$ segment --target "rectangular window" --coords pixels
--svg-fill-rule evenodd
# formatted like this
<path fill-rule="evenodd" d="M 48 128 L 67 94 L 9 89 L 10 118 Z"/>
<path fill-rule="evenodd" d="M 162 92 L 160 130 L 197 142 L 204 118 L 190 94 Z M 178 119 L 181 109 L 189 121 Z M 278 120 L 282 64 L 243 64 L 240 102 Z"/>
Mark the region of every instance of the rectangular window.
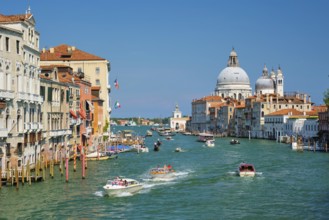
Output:
<path fill-rule="evenodd" d="M 100 68 L 98 67 L 97 66 L 95 70 L 96 74 L 100 74 Z"/>
<path fill-rule="evenodd" d="M 51 87 L 48 87 L 48 101 L 51 102 L 52 100 L 52 91 L 53 91 Z"/>
<path fill-rule="evenodd" d="M 18 40 L 16 40 L 16 48 L 17 54 L 20 54 L 20 41 Z"/>
<path fill-rule="evenodd" d="M 96 79 L 96 85 L 100 85 L 100 80 L 98 79 Z"/>
<path fill-rule="evenodd" d="M 78 67 L 78 73 L 82 72 L 82 68 L 80 67 Z"/>
<path fill-rule="evenodd" d="M 42 96 L 45 101 L 45 88 L 46 87 L 42 86 L 40 88 L 40 96 Z"/>
<path fill-rule="evenodd" d="M 9 43 L 9 37 L 6 37 L 5 40 L 5 48 L 8 53 L 9 51 L 10 46 Z"/>

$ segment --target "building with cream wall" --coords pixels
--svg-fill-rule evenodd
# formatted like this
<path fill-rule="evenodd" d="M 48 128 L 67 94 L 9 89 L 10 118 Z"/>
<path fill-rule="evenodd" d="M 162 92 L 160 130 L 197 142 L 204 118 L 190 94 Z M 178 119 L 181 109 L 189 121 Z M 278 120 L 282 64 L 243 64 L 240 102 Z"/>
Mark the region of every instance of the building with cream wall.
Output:
<path fill-rule="evenodd" d="M 110 99 L 110 76 L 109 78 L 110 70 L 110 62 L 103 58 L 90 54 L 79 49 L 74 46 L 71 46 L 63 44 L 49 49 L 43 49 L 41 53 L 41 65 L 64 65 L 72 67 L 74 73 L 83 73 L 88 79 L 91 82 L 92 86 L 100 86 L 99 96 L 104 102 L 104 108 L 106 112 L 102 117 L 103 124 L 105 125 L 106 120 L 110 121 L 111 106 Z"/>
<path fill-rule="evenodd" d="M 27 14 L 17 15 L 0 15 L 0 165 L 3 170 L 7 169 L 20 168 L 28 163 L 33 167 L 38 159 L 40 159 L 41 145 L 41 133 L 43 129 L 42 125 L 40 121 L 42 98 L 40 95 L 39 63 L 40 59 L 39 44 L 39 34 L 35 28 L 35 21 L 33 16 L 28 9 Z"/>

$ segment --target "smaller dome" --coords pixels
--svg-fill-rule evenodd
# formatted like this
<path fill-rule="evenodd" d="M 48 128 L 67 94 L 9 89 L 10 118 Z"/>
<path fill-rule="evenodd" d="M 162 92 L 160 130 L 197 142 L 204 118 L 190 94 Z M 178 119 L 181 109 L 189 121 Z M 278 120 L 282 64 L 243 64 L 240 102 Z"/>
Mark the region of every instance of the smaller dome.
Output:
<path fill-rule="evenodd" d="M 274 92 L 275 86 L 274 80 L 270 78 L 265 76 L 261 76 L 261 77 L 257 79 L 255 87 L 257 93 L 258 92 L 261 90 L 273 90 Z"/>

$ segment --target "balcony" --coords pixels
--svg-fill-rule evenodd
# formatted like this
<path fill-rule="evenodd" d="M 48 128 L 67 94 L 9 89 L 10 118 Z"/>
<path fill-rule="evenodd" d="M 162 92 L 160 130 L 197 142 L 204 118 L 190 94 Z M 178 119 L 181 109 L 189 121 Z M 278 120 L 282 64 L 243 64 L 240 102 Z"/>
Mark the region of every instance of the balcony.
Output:
<path fill-rule="evenodd" d="M 0 128 L 0 138 L 4 138 L 8 137 L 8 132 L 7 128 Z"/>
<path fill-rule="evenodd" d="M 13 91 L 5 90 L 0 90 L 0 96 L 1 98 L 6 100 L 8 101 L 14 99 L 14 93 Z"/>
<path fill-rule="evenodd" d="M 31 128 L 31 127 L 30 123 L 24 123 L 24 132 L 26 132 L 30 130 Z"/>
<path fill-rule="evenodd" d="M 37 130 L 38 128 L 38 123 L 36 122 L 31 122 L 30 124 L 30 128 L 33 130 Z"/>
<path fill-rule="evenodd" d="M 32 94 L 23 92 L 19 92 L 18 91 L 17 96 L 18 101 L 22 101 L 34 103 L 40 104 L 44 101 L 43 100 L 42 96 L 36 94 Z"/>

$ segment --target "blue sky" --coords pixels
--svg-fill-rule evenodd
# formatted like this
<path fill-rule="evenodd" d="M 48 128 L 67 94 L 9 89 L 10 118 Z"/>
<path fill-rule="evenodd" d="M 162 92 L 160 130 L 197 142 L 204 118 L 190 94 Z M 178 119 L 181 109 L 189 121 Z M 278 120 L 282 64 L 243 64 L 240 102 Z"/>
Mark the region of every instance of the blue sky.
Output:
<path fill-rule="evenodd" d="M 242 68 L 248 73 L 254 93 L 256 79 L 261 75 L 265 63 L 269 69 L 281 67 L 284 75 L 285 91 L 297 91 L 309 94 L 315 104 L 323 104 L 323 94 L 329 86 L 329 72 L 328 68 L 329 58 L 329 1 L 325 0 L 310 1 L 302 0 L 255 0 L 249 1 L 241 0 L 231 1 L 209 0 L 87 0 L 74 1 L 0 0 L 0 14 L 24 14 L 29 4 L 36 21 L 36 27 L 41 35 L 40 48 L 68 44 L 90 53 L 103 57 L 111 62 L 112 91 L 111 95 L 112 103 L 119 101 L 121 108 L 112 110 L 112 117 L 170 117 L 177 103 L 184 115 L 191 115 L 191 103 L 193 99 L 209 95 L 214 91 L 218 74 L 227 64 L 228 56 L 233 46 L 236 51 Z M 113 83 L 117 77 L 121 89 L 116 90 Z"/>

